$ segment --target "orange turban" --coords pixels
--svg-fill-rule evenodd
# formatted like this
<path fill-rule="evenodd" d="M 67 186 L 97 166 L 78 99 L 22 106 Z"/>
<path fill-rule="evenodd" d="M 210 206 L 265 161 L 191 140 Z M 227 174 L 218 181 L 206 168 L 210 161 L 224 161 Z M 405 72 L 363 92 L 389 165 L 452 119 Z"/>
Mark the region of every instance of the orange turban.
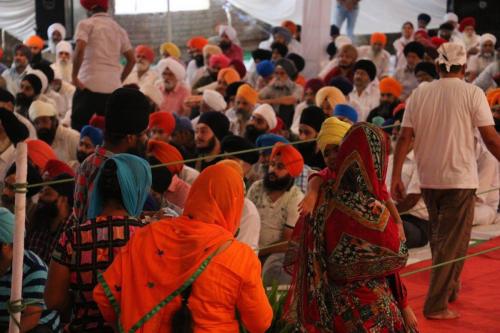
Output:
<path fill-rule="evenodd" d="M 289 174 L 293 177 L 298 177 L 301 173 L 303 169 L 304 163 L 303 157 L 298 150 L 291 145 L 280 142 L 277 142 L 274 146 L 272 150 L 271 156 L 271 160 L 276 156 L 280 158 L 281 161 L 285 166 Z"/>
<path fill-rule="evenodd" d="M 399 81 L 391 77 L 386 77 L 380 81 L 379 85 L 380 93 L 389 93 L 393 95 L 398 98 L 399 98 L 401 94 L 403 89 L 402 86 Z"/>
<path fill-rule="evenodd" d="M 155 55 L 153 49 L 145 45 L 138 45 L 135 50 L 136 56 L 142 55 L 145 59 L 146 58 L 151 64 L 154 60 Z"/>
<path fill-rule="evenodd" d="M 500 88 L 499 88 L 491 90 L 487 94 L 487 99 L 489 104 L 491 108 L 496 105 L 500 104 Z"/>
<path fill-rule="evenodd" d="M 149 119 L 149 124 L 148 128 L 150 129 L 154 127 L 158 127 L 164 130 L 164 131 L 167 135 L 171 135 L 173 132 L 175 128 L 176 123 L 175 118 L 171 112 L 163 111 L 159 111 L 161 112 L 155 112 L 150 114 Z"/>
<path fill-rule="evenodd" d="M 165 142 L 152 139 L 148 140 L 148 153 L 152 155 L 163 164 L 179 161 L 183 161 L 183 157 L 177 148 Z M 166 166 L 173 175 L 179 174 L 182 170 L 183 166 L 183 162 L 175 164 L 170 164 Z"/>
<path fill-rule="evenodd" d="M 37 47 L 41 49 L 44 47 L 44 43 L 43 39 L 39 36 L 37 35 L 33 35 L 26 40 L 24 44 L 28 46 L 29 47 Z"/>
<path fill-rule="evenodd" d="M 258 92 L 254 89 L 248 84 L 242 84 L 238 89 L 236 95 L 237 96 L 243 97 L 247 102 L 253 105 L 257 104 L 258 96 Z"/>
<path fill-rule="evenodd" d="M 287 20 L 282 22 L 281 26 L 289 30 L 292 35 L 296 34 L 297 30 L 297 26 L 296 25 L 293 21 Z"/>
<path fill-rule="evenodd" d="M 204 47 L 204 46 L 208 44 L 208 40 L 205 38 L 201 36 L 197 36 L 192 38 L 187 42 L 187 46 L 190 48 L 194 48 L 200 50 L 198 51 L 202 51 Z"/>
<path fill-rule="evenodd" d="M 384 46 L 386 45 L 387 41 L 387 36 L 383 33 L 376 32 L 372 34 L 370 40 L 370 44 L 372 45 L 376 43 L 380 43 Z"/>
<path fill-rule="evenodd" d="M 243 179 L 245 177 L 243 168 L 242 168 L 241 164 L 231 159 L 225 159 L 216 163 L 217 164 L 222 164 L 226 165 L 230 167 L 239 173 Z"/>
<path fill-rule="evenodd" d="M 217 80 L 219 81 L 220 80 L 224 81 L 228 85 L 232 83 L 240 80 L 240 76 L 237 71 L 232 68 L 224 68 L 219 71 Z"/>
<path fill-rule="evenodd" d="M 45 142 L 41 140 L 37 139 L 30 139 L 26 140 L 28 151 L 28 157 L 31 162 L 37 167 L 41 170 L 44 170 L 48 161 L 53 159 L 57 159 L 56 155 L 52 148 Z"/>

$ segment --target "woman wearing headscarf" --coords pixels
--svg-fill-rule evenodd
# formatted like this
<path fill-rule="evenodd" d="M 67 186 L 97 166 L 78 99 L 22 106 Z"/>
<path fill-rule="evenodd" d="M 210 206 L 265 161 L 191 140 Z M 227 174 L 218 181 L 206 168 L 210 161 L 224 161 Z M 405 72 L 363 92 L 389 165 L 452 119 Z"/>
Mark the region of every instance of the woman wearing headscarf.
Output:
<path fill-rule="evenodd" d="M 164 332 L 231 333 L 238 332 L 237 309 L 244 325 L 250 332 L 263 333 L 271 325 L 272 311 L 262 286 L 260 262 L 251 248 L 233 238 L 238 228 L 243 206 L 244 192 L 241 175 L 232 167 L 224 164 L 216 164 L 205 169 L 193 184 L 181 217 L 153 223 L 137 233 L 105 273 L 99 277 L 99 284 L 94 291 L 94 298 L 106 320 L 113 323 L 125 332 Z"/>
<path fill-rule="evenodd" d="M 416 328 L 416 319 L 408 317 L 408 312 L 412 313 L 406 301 L 406 291 L 397 273 L 406 263 L 408 255 L 400 218 L 395 210 L 385 186 L 389 147 L 382 131 L 373 125 L 361 122 L 351 128 L 340 145 L 334 169 L 335 177 L 323 186 L 313 214 L 294 235 L 292 250 L 288 254 L 292 264 L 293 280 L 287 301 L 287 318 L 309 332 L 365 332 L 376 328 L 379 332 L 413 332 Z M 408 328 L 401 313 L 403 309 Z"/>
<path fill-rule="evenodd" d="M 126 245 L 132 235 L 145 224 L 138 220 L 151 187 L 151 172 L 149 164 L 144 160 L 136 156 L 128 154 L 116 154 L 103 162 L 97 174 L 94 187 L 91 192 L 87 221 L 68 225 L 60 237 L 53 253 L 49 269 L 49 274 L 45 292 L 45 300 L 48 308 L 55 309 L 66 312 L 73 301 L 73 316 L 69 326 L 69 332 L 91 332 L 100 333 L 113 332 L 112 326 L 105 321 L 92 297 L 92 291 L 96 285 L 98 272 L 106 270 L 111 264 L 121 248 Z M 70 288 L 74 294 L 74 299 L 70 300 Z"/>

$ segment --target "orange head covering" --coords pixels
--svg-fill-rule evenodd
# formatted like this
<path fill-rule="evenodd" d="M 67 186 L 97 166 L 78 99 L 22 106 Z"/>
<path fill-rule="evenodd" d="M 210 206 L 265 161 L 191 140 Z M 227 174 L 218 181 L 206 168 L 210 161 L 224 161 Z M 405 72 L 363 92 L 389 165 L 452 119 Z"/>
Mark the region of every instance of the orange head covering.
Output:
<path fill-rule="evenodd" d="M 183 161 L 183 157 L 177 148 L 165 142 L 152 139 L 148 140 L 148 153 L 152 155 L 159 161 L 163 164 L 166 164 L 179 161 Z M 183 166 L 183 162 L 175 164 L 170 164 L 166 166 L 171 173 L 175 175 L 181 173 Z"/>
<path fill-rule="evenodd" d="M 295 23 L 293 21 L 287 20 L 282 22 L 281 26 L 289 30 L 292 35 L 295 35 L 297 31 L 297 27 Z"/>
<path fill-rule="evenodd" d="M 57 159 L 56 155 L 52 148 L 45 142 L 41 140 L 37 139 L 29 139 L 26 140 L 28 151 L 28 157 L 31 162 L 37 167 L 41 170 L 44 170 L 48 161 L 53 159 Z"/>
<path fill-rule="evenodd" d="M 243 179 L 245 175 L 244 172 L 244 171 L 241 165 L 241 164 L 234 160 L 230 159 L 225 159 L 216 163 L 219 164 L 224 164 L 231 167 L 232 168 L 240 174 Z"/>
<path fill-rule="evenodd" d="M 491 90 L 487 94 L 487 99 L 489 104 L 492 109 L 493 107 L 494 106 L 500 104 L 500 88 L 499 88 Z"/>
<path fill-rule="evenodd" d="M 41 50 L 44 46 L 44 42 L 43 40 L 40 36 L 36 35 L 32 35 L 34 36 L 31 36 L 27 39 L 26 40 L 24 44 L 28 46 L 29 47 L 37 47 Z"/>
<path fill-rule="evenodd" d="M 138 45 L 135 50 L 136 57 L 137 56 L 141 55 L 145 58 L 151 63 L 154 61 L 154 57 L 155 57 L 153 49 L 151 47 L 144 45 Z"/>
<path fill-rule="evenodd" d="M 386 45 L 387 41 L 387 37 L 384 33 L 376 32 L 372 34 L 370 40 L 370 44 L 372 45 L 376 43 L 380 43 L 384 46 Z"/>
<path fill-rule="evenodd" d="M 301 174 L 304 165 L 304 161 L 302 156 L 299 151 L 289 144 L 286 144 L 281 142 L 277 142 L 274 146 L 272 150 L 271 156 L 271 160 L 276 156 L 280 158 L 289 173 L 293 177 L 297 177 Z"/>
<path fill-rule="evenodd" d="M 237 96 L 243 97 L 247 102 L 253 105 L 257 104 L 258 96 L 258 92 L 254 89 L 248 84 L 245 83 L 238 88 L 236 95 Z"/>
<path fill-rule="evenodd" d="M 205 38 L 201 36 L 196 36 L 187 41 L 187 47 L 190 48 L 194 48 L 200 51 L 202 51 L 204 47 L 204 46 L 208 44 L 208 40 Z"/>
<path fill-rule="evenodd" d="M 228 85 L 232 83 L 240 80 L 240 76 L 237 71 L 232 68 L 223 68 L 223 69 L 219 71 L 217 80 L 222 80 Z"/>
<path fill-rule="evenodd" d="M 391 77 L 386 77 L 380 81 L 379 85 L 380 93 L 389 93 L 393 95 L 398 98 L 399 98 L 401 94 L 403 89 L 402 86 L 399 81 Z"/>
<path fill-rule="evenodd" d="M 161 112 L 155 112 L 150 114 L 149 118 L 149 122 L 148 129 L 152 129 L 153 127 L 157 127 L 162 128 L 166 135 L 171 135 L 173 132 L 175 128 L 176 124 L 175 118 L 171 112 L 163 111 L 159 111 Z"/>

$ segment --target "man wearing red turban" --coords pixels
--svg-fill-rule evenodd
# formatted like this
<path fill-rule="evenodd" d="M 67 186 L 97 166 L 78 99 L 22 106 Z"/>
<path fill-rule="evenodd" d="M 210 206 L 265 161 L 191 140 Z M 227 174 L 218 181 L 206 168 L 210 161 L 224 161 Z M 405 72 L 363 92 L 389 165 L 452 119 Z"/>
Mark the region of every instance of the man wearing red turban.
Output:
<path fill-rule="evenodd" d="M 134 68 L 130 74 L 123 83 L 124 85 L 131 84 L 137 84 L 140 88 L 144 88 L 147 86 L 154 86 L 155 82 L 159 80 L 159 76 L 157 72 L 151 69 L 151 65 L 154 61 L 155 56 L 154 52 L 152 48 L 146 45 L 138 45 L 135 50 L 135 55 L 137 63 Z"/>

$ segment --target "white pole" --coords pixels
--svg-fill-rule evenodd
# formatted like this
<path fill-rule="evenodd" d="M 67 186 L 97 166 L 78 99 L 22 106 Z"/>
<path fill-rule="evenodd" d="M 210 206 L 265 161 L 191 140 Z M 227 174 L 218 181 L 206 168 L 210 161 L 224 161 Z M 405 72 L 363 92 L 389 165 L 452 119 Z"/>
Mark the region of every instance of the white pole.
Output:
<path fill-rule="evenodd" d="M 22 299 L 23 262 L 24 252 L 25 219 L 26 197 L 26 188 L 22 188 L 16 187 L 15 200 L 15 221 L 13 243 L 12 283 L 11 286 L 11 302 L 15 302 Z M 16 184 L 25 184 L 27 176 L 27 144 L 24 142 L 19 142 L 16 147 Z M 12 317 L 10 318 L 9 333 L 19 333 L 19 328 Z M 13 317 L 20 323 L 21 313 L 14 313 Z"/>
<path fill-rule="evenodd" d="M 172 20 L 170 6 L 170 0 L 167 0 L 167 40 L 170 42 L 172 42 Z"/>

